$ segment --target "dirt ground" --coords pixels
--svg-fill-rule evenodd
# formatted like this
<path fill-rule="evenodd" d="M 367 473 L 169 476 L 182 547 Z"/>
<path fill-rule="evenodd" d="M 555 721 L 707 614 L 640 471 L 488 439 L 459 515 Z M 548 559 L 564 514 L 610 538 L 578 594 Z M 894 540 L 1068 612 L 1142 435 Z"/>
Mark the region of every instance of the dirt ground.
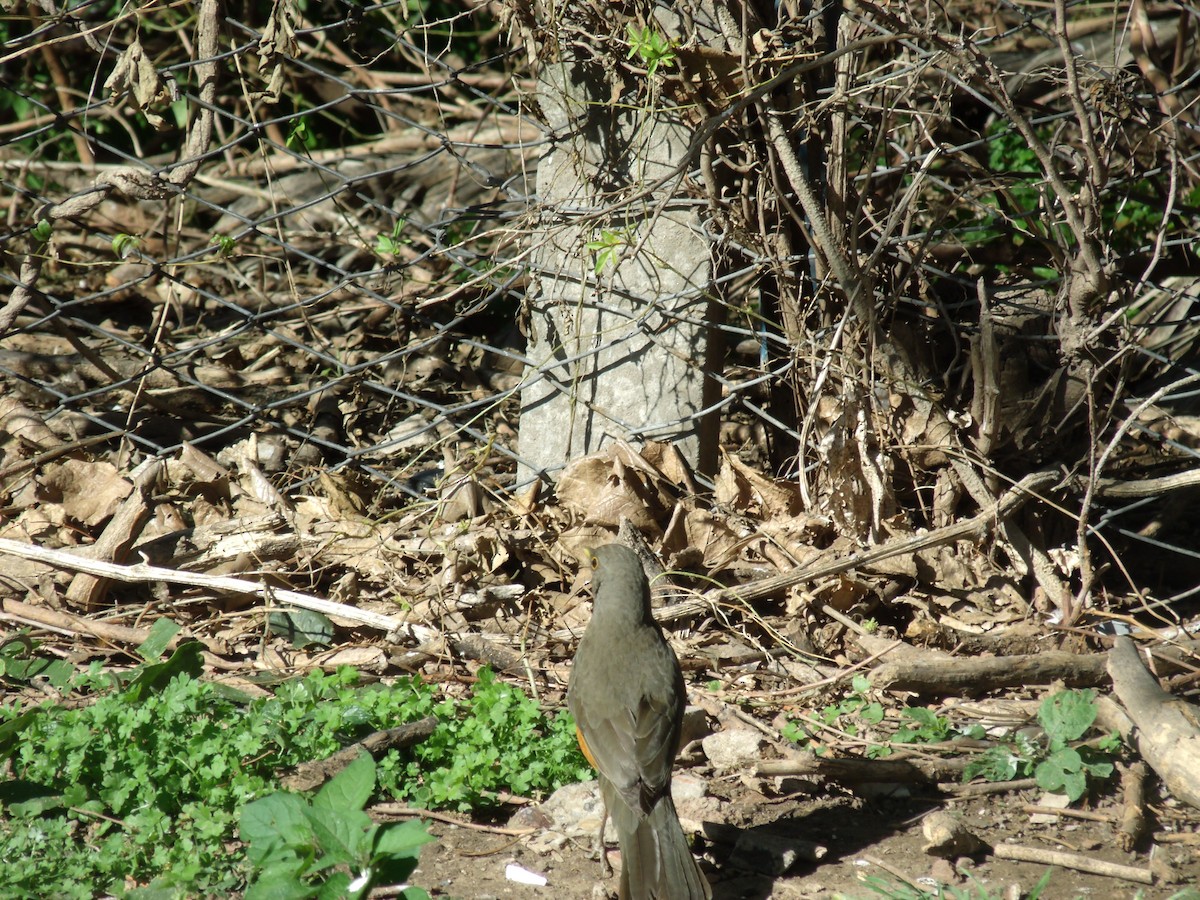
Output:
<path fill-rule="evenodd" d="M 951 877 L 951 865 L 923 853 L 922 818 L 938 808 L 954 812 L 977 835 L 989 843 L 1011 842 L 1031 847 L 1075 853 L 1094 859 L 1145 869 L 1170 862 L 1176 883 L 1150 886 L 1055 867 L 1041 898 L 1200 898 L 1194 886 L 1200 881 L 1200 842 L 1166 844 L 1150 852 L 1126 853 L 1117 848 L 1111 824 L 1071 819 L 1033 825 L 1022 806 L 1039 802 L 1037 790 L 953 801 L 916 788 L 909 796 L 862 797 L 849 794 L 779 802 L 739 785 L 724 808 L 725 823 L 704 822 L 704 868 L 717 900 L 763 900 L 773 898 L 879 897 L 862 879 L 874 876 L 897 889 L 881 896 L 918 898 L 922 894 L 902 892 L 905 878 L 936 897 L 937 883 L 949 884 L 973 898 L 1026 896 L 1046 873 L 1047 865 L 998 859 L 984 852 L 962 863 L 976 881 Z M 527 897 L 596 898 L 615 894 L 616 879 L 604 880 L 586 841 L 566 841 L 555 852 L 539 853 L 529 848 L 527 839 L 438 823 L 431 829 L 439 841 L 426 847 L 413 881 L 436 897 L 481 899 Z M 739 836 L 748 833 L 816 842 L 828 850 L 819 863 L 800 862 L 777 878 L 743 869 L 732 851 Z M 547 878 L 546 886 L 529 886 L 506 880 L 506 867 L 513 863 Z M 1194 824 L 1181 826 L 1183 833 L 1195 828 Z M 615 847 L 609 854 L 616 865 Z"/>

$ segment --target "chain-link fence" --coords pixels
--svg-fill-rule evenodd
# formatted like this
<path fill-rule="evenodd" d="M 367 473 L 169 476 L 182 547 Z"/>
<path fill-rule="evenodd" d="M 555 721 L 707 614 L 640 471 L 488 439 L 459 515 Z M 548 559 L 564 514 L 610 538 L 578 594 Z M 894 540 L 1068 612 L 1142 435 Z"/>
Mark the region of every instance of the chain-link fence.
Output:
<path fill-rule="evenodd" d="M 1056 498 L 1006 539 L 1058 612 L 1070 618 L 1107 583 L 1132 596 L 1187 597 L 1199 581 L 1192 504 L 1200 431 L 1195 409 L 1200 134 L 1195 123 L 1197 13 L 1188 5 L 918 5 L 683 4 L 669 27 L 651 4 L 539 6 L 403 2 L 253 5 L 23 5 L 3 23 L 4 279 L 12 293 L 0 316 L 8 534 L 40 539 L 64 524 L 33 518 L 47 467 L 65 458 L 107 459 L 125 473 L 146 456 L 178 460 L 197 450 L 243 473 L 256 467 L 291 498 L 320 492 L 371 518 L 406 516 L 451 469 L 477 493 L 511 498 L 517 472 L 522 378 L 531 379 L 522 316 L 545 269 L 535 251 L 548 224 L 570 216 L 587 223 L 577 251 L 593 288 L 639 249 L 620 216 L 631 189 L 602 184 L 610 209 L 546 207 L 536 189 L 538 161 L 570 137 L 547 127 L 539 65 L 568 52 L 604 73 L 613 109 L 671 107 L 691 133 L 671 188 L 695 208 L 711 254 L 708 306 L 686 313 L 711 332 L 707 352 L 683 360 L 711 385 L 695 415 L 718 414 L 721 446 L 736 460 L 795 489 L 779 509 L 824 515 L 855 542 L 948 523 L 1038 468 L 1061 475 Z M 731 540 L 717 558 L 773 559 L 760 530 L 760 545 Z M 457 492 L 466 516 L 482 513 L 484 500 Z M 657 334 L 673 325 L 632 316 L 633 327 Z M 609 410 L 637 438 L 648 427 Z M 1100 576 L 1112 566 L 1127 570 L 1123 585 Z M 445 514 L 449 491 L 428 512 Z"/>

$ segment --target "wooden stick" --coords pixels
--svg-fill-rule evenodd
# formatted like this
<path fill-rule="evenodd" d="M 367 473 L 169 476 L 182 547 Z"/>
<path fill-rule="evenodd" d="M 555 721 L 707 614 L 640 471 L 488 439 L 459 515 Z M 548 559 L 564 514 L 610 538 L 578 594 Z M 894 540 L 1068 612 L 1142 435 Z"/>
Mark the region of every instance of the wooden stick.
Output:
<path fill-rule="evenodd" d="M 996 793 L 1025 790 L 1038 787 L 1036 779 L 1032 778 L 1028 778 L 1002 782 L 986 782 L 967 784 L 943 784 L 938 786 L 940 791 L 954 795 L 954 799 L 964 799 Z"/>
<path fill-rule="evenodd" d="M 1148 824 L 1146 812 L 1146 785 L 1149 775 L 1149 768 L 1145 762 L 1139 760 L 1122 771 L 1122 808 L 1117 836 L 1118 844 L 1124 851 L 1131 852 L 1143 842 L 1148 829 Z"/>
<path fill-rule="evenodd" d="M 906 759 L 867 759 L 825 758 L 809 754 L 782 760 L 761 760 L 755 767 L 756 774 L 766 776 L 791 775 L 819 775 L 841 782 L 917 782 L 924 783 L 949 781 L 960 776 L 969 760 L 947 760 L 913 757 Z"/>
<path fill-rule="evenodd" d="M 1003 843 L 993 846 L 993 855 L 998 858 L 1068 868 L 1088 873 L 1150 885 L 1154 885 L 1154 876 L 1149 870 L 1104 861 L 1073 853 Z"/>
<path fill-rule="evenodd" d="M 937 693 L 947 694 L 974 693 L 1014 686 L 1048 684 L 1059 680 L 1072 687 L 1089 687 L 1106 682 L 1107 655 L 1101 654 L 1079 655 L 1061 651 L 1047 651 L 1039 654 L 970 658 L 947 658 L 930 654 L 908 655 L 891 659 L 871 671 L 872 686 L 881 689 L 913 692 L 922 694 Z"/>
<path fill-rule="evenodd" d="M 1041 806 L 1033 804 L 1026 804 L 1021 807 L 1023 811 L 1032 815 L 1046 815 L 1067 818 L 1071 818 L 1104 823 L 1113 823 L 1114 815 L 1081 810 Z"/>
<path fill-rule="evenodd" d="M 215 592 L 256 596 L 342 618 L 387 632 L 410 632 L 418 641 L 428 641 L 439 635 L 434 629 L 405 621 L 398 617 L 388 616 L 300 593 L 244 579 L 175 570 L 141 564 L 123 565 L 86 558 L 78 554 L 0 538 L 0 554 L 8 554 L 49 564 L 61 568 L 93 574 L 128 583 L 163 582 L 197 587 Z"/>

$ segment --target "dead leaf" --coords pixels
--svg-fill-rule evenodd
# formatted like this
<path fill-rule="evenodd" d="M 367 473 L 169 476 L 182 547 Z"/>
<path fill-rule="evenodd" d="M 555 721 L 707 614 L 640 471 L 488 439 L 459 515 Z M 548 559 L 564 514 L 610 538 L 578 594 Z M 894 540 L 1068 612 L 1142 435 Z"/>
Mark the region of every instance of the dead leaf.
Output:
<path fill-rule="evenodd" d="M 121 476 L 112 464 L 105 462 L 88 462 L 77 460 L 64 460 L 63 462 L 47 466 L 41 480 L 41 484 L 59 497 L 59 501 L 68 517 L 89 527 L 94 527 L 112 515 L 121 501 L 133 491 L 133 485 Z"/>
<path fill-rule="evenodd" d="M 676 445 L 653 441 L 648 441 L 642 449 L 640 455 L 670 482 L 691 494 L 700 493 L 690 468 Z"/>
<path fill-rule="evenodd" d="M 377 674 L 382 674 L 387 671 L 389 664 L 387 654 L 377 646 L 368 647 L 346 647 L 314 655 L 312 659 L 313 664 L 327 671 L 332 671 L 341 666 L 349 666 Z"/>
<path fill-rule="evenodd" d="M 165 130 L 168 126 L 164 118 L 151 109 L 155 106 L 164 106 L 176 98 L 177 91 L 170 90 L 162 79 L 153 63 L 146 55 L 140 41 L 135 38 L 118 59 L 117 63 L 103 87 L 111 92 L 111 102 L 115 106 L 128 95 L 132 106 L 144 114 L 149 124 L 157 130 Z"/>
<path fill-rule="evenodd" d="M 769 520 L 778 516 L 789 516 L 800 513 L 802 499 L 797 485 L 768 478 L 753 470 L 732 454 L 724 453 L 721 468 L 715 483 L 717 502 L 739 513 L 750 514 L 763 520 Z"/>
<path fill-rule="evenodd" d="M 666 510 L 656 483 L 662 476 L 640 457 L 629 453 L 617 443 L 578 459 L 567 466 L 558 480 L 556 492 L 561 504 L 581 516 L 586 524 L 617 528 L 622 518 L 626 518 L 641 531 L 655 535 L 661 532 L 660 520 Z"/>
<path fill-rule="evenodd" d="M 263 72 L 270 70 L 267 89 L 259 95 L 265 102 L 272 103 L 278 102 L 283 85 L 283 68 L 280 62 L 282 58 L 295 58 L 299 50 L 298 42 L 295 34 L 295 26 L 299 19 L 299 15 L 293 0 L 276 0 L 262 34 L 258 49 L 260 67 Z"/>
<path fill-rule="evenodd" d="M 688 512 L 685 518 L 685 529 L 688 545 L 702 552 L 704 565 L 710 569 L 722 568 L 735 558 L 746 540 L 732 529 L 725 518 L 718 516 L 707 510 L 693 509 Z"/>

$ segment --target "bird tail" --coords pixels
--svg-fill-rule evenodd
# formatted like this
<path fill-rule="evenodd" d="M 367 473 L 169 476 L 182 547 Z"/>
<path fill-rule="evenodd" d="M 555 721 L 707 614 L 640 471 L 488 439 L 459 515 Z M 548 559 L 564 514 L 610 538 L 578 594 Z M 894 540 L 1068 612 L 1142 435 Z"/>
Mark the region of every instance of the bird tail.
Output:
<path fill-rule="evenodd" d="M 621 847 L 622 864 L 619 895 L 622 900 L 710 900 L 711 889 L 692 855 L 669 792 L 656 802 L 649 814 L 635 822 L 619 823 L 614 819 Z M 629 824 L 631 828 L 623 829 L 621 824 Z"/>

